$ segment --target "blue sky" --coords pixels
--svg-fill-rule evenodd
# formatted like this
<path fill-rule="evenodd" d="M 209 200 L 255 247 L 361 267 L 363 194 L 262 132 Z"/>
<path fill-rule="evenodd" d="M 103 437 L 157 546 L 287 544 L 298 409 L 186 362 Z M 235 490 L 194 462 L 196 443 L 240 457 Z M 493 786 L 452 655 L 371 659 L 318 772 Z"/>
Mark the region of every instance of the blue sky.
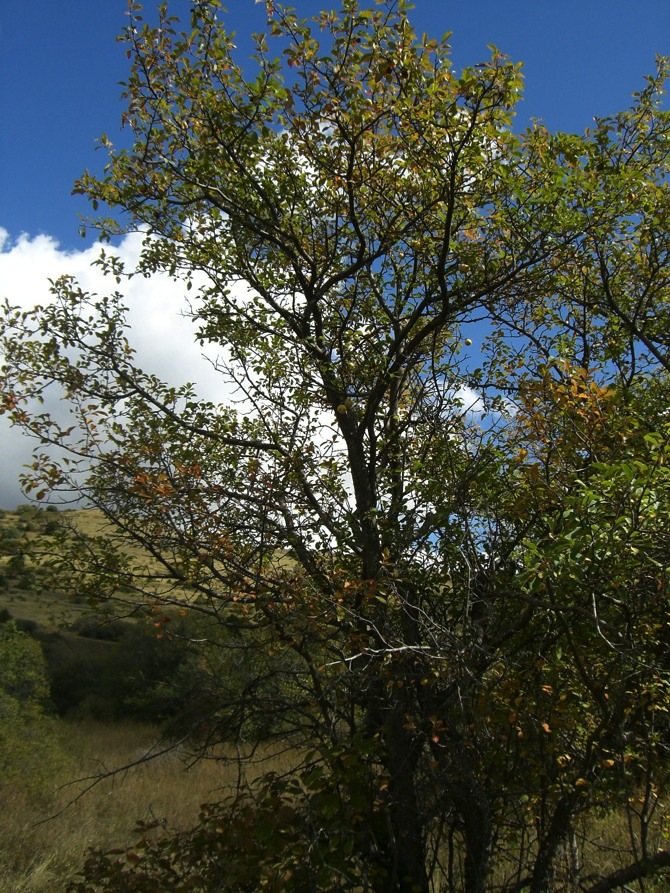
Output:
<path fill-rule="evenodd" d="M 87 168 L 100 169 L 106 159 L 95 148 L 95 140 L 103 131 L 118 143 L 122 105 L 119 98 L 128 63 L 117 37 L 126 21 L 127 0 L 29 0 L 25 3 L 5 2 L 0 9 L 0 297 L 27 307 L 49 299 L 47 280 L 66 272 L 77 276 L 83 287 L 99 291 L 109 287 L 91 265 L 99 249 L 78 235 L 79 215 L 88 211 L 84 198 L 70 196 L 73 182 Z M 656 54 L 670 55 L 670 0 L 550 0 L 416 0 L 412 17 L 416 30 L 437 37 L 452 30 L 453 61 L 456 69 L 488 58 L 487 44 L 493 44 L 524 66 L 527 91 L 516 122 L 520 129 L 536 116 L 552 129 L 583 131 L 598 116 L 607 116 L 628 107 L 632 92 L 642 87 L 644 74 L 654 71 Z M 210 399 L 218 399 L 217 385 L 197 349 L 186 351 L 181 287 L 169 282 L 143 280 L 131 283 L 127 299 L 133 308 L 133 341 L 144 366 L 176 384 L 186 380 L 196 382 Z M 24 500 L 16 483 L 21 466 L 30 460 L 26 441 L 0 417 L 0 507 L 11 507 Z M 236 42 L 242 55 L 250 53 L 249 33 L 265 28 L 265 7 L 253 0 L 228 0 L 227 24 L 238 33 Z M 138 241 L 129 236 L 117 249 L 130 265 L 137 254 Z M 300 14 L 316 14 L 326 0 L 293 0 Z M 176 10 L 189 11 L 189 0 L 172 0 Z M 181 357 L 176 370 L 174 355 Z"/>
<path fill-rule="evenodd" d="M 10 235 L 47 233 L 58 239 L 63 247 L 80 248 L 77 214 L 86 211 L 84 200 L 70 197 L 72 182 L 85 168 L 100 165 L 102 156 L 94 151 L 94 139 L 104 131 L 116 136 L 121 112 L 118 83 L 125 75 L 127 63 L 123 49 L 114 39 L 125 23 L 126 0 L 31 0 L 27 3 L 5 3 L 0 14 L 0 80 L 1 88 L 0 167 L 0 224 Z M 520 110 L 519 124 L 538 116 L 552 129 L 583 130 L 595 115 L 604 116 L 628 106 L 630 94 L 640 87 L 643 75 L 653 70 L 655 54 L 670 54 L 670 0 L 561 0 L 416 0 L 413 18 L 417 30 L 436 36 L 453 30 L 452 46 L 456 67 L 474 63 L 489 55 L 485 45 L 492 42 L 515 60 L 524 62 L 527 96 Z M 248 0 L 229 0 L 228 23 L 238 32 L 241 51 L 245 50 L 244 35 L 264 27 L 264 4 Z M 294 0 L 298 10 L 308 16 L 326 4 L 324 0 Z M 176 8 L 189 9 L 187 0 L 177 0 Z"/>

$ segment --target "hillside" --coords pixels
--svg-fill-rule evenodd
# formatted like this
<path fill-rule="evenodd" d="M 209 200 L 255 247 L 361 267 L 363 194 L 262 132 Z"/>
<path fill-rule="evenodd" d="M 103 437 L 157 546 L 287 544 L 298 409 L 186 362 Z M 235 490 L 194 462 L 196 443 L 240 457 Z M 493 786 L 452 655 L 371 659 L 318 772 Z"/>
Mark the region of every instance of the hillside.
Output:
<path fill-rule="evenodd" d="M 46 509 L 24 504 L 13 511 L 0 511 L 0 623 L 12 621 L 40 643 L 47 662 L 53 707 L 61 715 L 107 720 L 136 717 L 159 721 L 174 715 L 181 707 L 182 696 L 174 690 L 169 680 L 189 658 L 187 640 L 178 616 L 172 617 L 161 610 L 161 620 L 175 620 L 169 635 L 156 628 L 151 610 L 141 607 L 139 598 L 131 591 L 104 593 L 96 599 L 90 581 L 82 578 L 77 565 L 78 548 L 85 547 L 89 538 L 112 541 L 113 533 L 100 512 L 92 509 L 57 511 L 52 507 Z M 125 553 L 133 565 L 150 567 L 150 559 L 137 548 L 127 548 Z"/>

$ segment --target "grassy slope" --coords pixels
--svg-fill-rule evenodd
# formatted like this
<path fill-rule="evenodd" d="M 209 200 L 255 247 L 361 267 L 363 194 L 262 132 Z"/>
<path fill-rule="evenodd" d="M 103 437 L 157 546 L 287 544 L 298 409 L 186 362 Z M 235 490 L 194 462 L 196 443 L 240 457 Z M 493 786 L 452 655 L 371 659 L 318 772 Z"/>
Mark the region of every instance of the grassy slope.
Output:
<path fill-rule="evenodd" d="M 37 624 L 41 633 L 50 633 L 67 630 L 82 617 L 95 615 L 99 610 L 65 592 L 54 592 L 40 583 L 40 561 L 34 562 L 30 558 L 26 558 L 26 567 L 37 570 L 37 581 L 29 586 L 14 574 L 8 572 L 11 558 L 6 549 L 0 548 L 0 575 L 5 576 L 5 585 L 0 587 L 0 610 L 7 609 L 14 619 Z M 112 536 L 113 529 L 100 512 L 94 509 L 68 510 L 56 513 L 37 509 L 35 515 L 31 515 L 26 511 L 0 512 L 0 546 L 5 532 L 11 528 L 16 538 L 8 542 L 29 545 L 32 549 L 45 554 L 54 549 L 54 539 L 45 532 L 45 525 L 57 523 L 74 528 L 86 537 Z M 153 570 L 157 569 L 156 562 L 138 547 L 131 544 L 123 549 L 134 562 Z M 186 598 L 187 594 L 171 587 L 170 598 Z M 126 593 L 122 599 L 127 602 L 134 599 Z M 149 586 L 149 591 L 158 591 L 156 584 Z"/>
<path fill-rule="evenodd" d="M 201 804 L 221 798 L 221 788 L 234 786 L 238 778 L 236 766 L 223 759 L 201 761 L 195 764 L 184 751 L 164 755 L 127 771 L 120 772 L 91 786 L 92 777 L 108 769 L 123 766 L 142 757 L 156 741 L 157 730 L 151 726 L 125 723 L 110 725 L 90 722 L 83 723 L 62 723 L 61 734 L 68 758 L 41 802 L 27 799 L 19 787 L 3 791 L 3 808 L 0 812 L 0 893 L 52 893 L 63 890 L 66 882 L 82 865 L 88 848 L 94 846 L 104 849 L 131 844 L 137 820 L 149 821 L 168 817 L 171 829 L 185 829 L 195 824 Z M 277 755 L 267 748 L 260 748 L 257 754 L 256 773 L 271 768 L 280 773 L 289 767 L 289 757 L 285 754 Z"/>

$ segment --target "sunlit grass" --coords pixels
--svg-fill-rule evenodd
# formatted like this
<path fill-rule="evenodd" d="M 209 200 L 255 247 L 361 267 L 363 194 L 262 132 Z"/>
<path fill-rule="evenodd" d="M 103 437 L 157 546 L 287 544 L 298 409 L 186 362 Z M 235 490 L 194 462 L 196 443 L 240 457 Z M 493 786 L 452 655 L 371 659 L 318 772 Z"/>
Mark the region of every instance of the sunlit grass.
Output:
<path fill-rule="evenodd" d="M 53 893 L 62 889 L 81 867 L 89 847 L 109 848 L 131 844 L 136 822 L 167 818 L 171 829 L 185 829 L 195 824 L 202 803 L 222 798 L 226 788 L 237 782 L 237 770 L 231 761 L 207 759 L 195 762 L 182 753 L 168 753 L 124 771 L 112 771 L 141 759 L 156 741 L 158 731 L 150 726 L 127 724 L 107 725 L 88 722 L 63 724 L 71 761 L 51 781 L 42 798 L 27 798 L 19 788 L 4 790 L 0 815 L 0 893 Z M 271 767 L 279 771 L 287 764 L 286 757 L 274 755 L 266 748 L 259 750 L 257 772 Z M 110 772 L 107 778 L 94 779 Z"/>
<path fill-rule="evenodd" d="M 163 748 L 163 744 L 152 750 L 158 739 L 158 731 L 154 726 L 126 723 L 112 725 L 90 722 L 61 724 L 66 756 L 61 767 L 46 784 L 40 796 L 27 795 L 20 785 L 3 787 L 0 815 L 0 893 L 55 893 L 62 890 L 81 868 L 90 847 L 107 849 L 132 845 L 137 820 L 149 822 L 166 818 L 170 830 L 189 829 L 197 820 L 201 804 L 222 799 L 238 782 L 234 748 L 220 750 L 217 759 L 195 760 L 182 748 L 142 761 Z M 594 878 L 617 869 L 631 860 L 631 829 L 623 812 L 594 819 L 576 828 L 574 852 L 567 846 L 558 872 L 566 883 L 574 874 Z M 301 755 L 289 747 L 260 746 L 249 761 L 249 775 L 259 774 L 270 769 L 284 773 Z M 514 854 L 510 853 L 509 866 L 499 862 L 491 880 L 492 890 L 510 880 L 514 873 Z M 666 828 L 667 809 L 658 803 L 654 845 L 663 844 L 660 832 Z M 629 889 L 639 891 L 634 883 Z"/>

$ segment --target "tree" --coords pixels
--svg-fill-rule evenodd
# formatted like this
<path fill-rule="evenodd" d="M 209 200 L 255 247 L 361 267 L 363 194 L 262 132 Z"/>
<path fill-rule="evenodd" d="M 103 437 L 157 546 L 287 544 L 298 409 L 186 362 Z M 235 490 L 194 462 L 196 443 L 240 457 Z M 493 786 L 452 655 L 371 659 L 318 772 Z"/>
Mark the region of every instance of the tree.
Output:
<path fill-rule="evenodd" d="M 404 0 L 365 9 L 352 0 L 308 23 L 282 7 L 268 8 L 268 34 L 256 36 L 255 77 L 238 63 L 218 2 L 205 0 L 180 21 L 161 3 L 155 25 L 145 24 L 134 1 L 125 35 L 132 68 L 124 91 L 133 147 L 110 151 L 105 175 L 84 175 L 76 189 L 117 215 L 95 221 L 104 240 L 134 229 L 145 235 L 138 269 L 129 272 L 108 252 L 98 262 L 114 278 L 169 272 L 196 294 L 190 309 L 201 342 L 219 346 L 221 386 L 235 391 L 238 407 L 206 404 L 189 385 L 173 388 L 137 367 L 126 335 L 122 294 L 89 295 L 67 276 L 53 285 L 53 304 L 25 313 L 5 308 L 4 412 L 42 442 L 66 449 L 66 458 L 42 448 L 25 486 L 39 495 L 70 488 L 106 513 L 119 538 L 87 544 L 78 578 L 110 598 L 145 592 L 158 611 L 175 602 L 200 616 L 215 654 L 218 628 L 234 629 L 240 645 L 264 654 L 262 676 L 202 716 L 198 734 L 208 743 L 247 727 L 249 715 L 282 714 L 280 734 L 293 743 L 297 766 L 286 774 L 242 783 L 189 834 L 145 842 L 126 859 L 98 854 L 86 870 L 99 889 L 404 891 L 611 890 L 667 868 L 663 805 L 668 790 L 667 663 L 668 373 L 668 115 L 661 107 L 665 60 L 626 113 L 601 121 L 584 136 L 510 129 L 521 88 L 521 69 L 499 53 L 459 74 L 450 67 L 447 42 L 415 37 Z M 632 836 L 614 862 L 599 852 L 592 822 L 603 813 L 626 815 Z M 33 403 L 53 382 L 64 388 L 73 416 L 67 428 Z M 123 540 L 141 545 L 152 558 L 139 566 L 123 549 Z"/>
<path fill-rule="evenodd" d="M 13 620 L 0 623 L 0 796 L 9 804 L 17 794 L 48 803 L 54 792 L 54 773 L 67 763 L 59 739 L 59 732 L 55 720 L 46 713 L 49 700 L 49 688 L 44 657 L 40 645 L 26 633 L 19 630 Z"/>

